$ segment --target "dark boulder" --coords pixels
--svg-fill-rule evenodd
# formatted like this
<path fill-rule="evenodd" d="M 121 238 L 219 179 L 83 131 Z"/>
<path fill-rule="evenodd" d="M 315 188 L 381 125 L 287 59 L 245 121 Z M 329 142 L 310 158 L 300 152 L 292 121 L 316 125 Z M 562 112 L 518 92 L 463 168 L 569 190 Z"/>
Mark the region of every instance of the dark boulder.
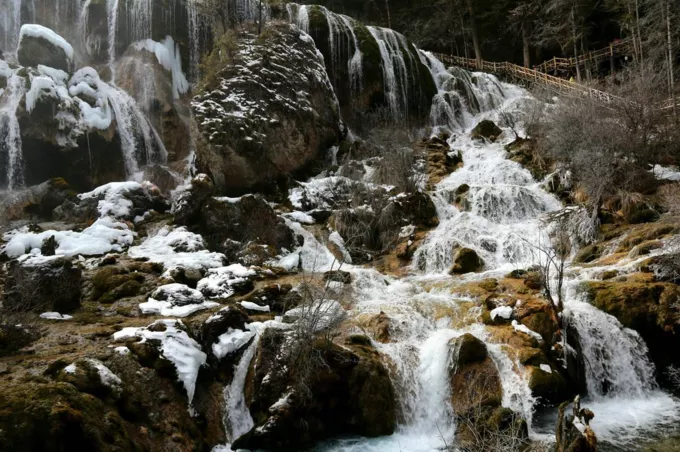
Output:
<path fill-rule="evenodd" d="M 474 250 L 467 248 L 463 248 L 458 250 L 454 259 L 454 264 L 450 272 L 452 275 L 463 274 L 482 271 L 484 267 L 484 262 Z"/>
<path fill-rule="evenodd" d="M 20 64 L 29 67 L 35 67 L 42 65 L 61 70 L 68 73 L 73 69 L 73 60 L 74 52 L 72 47 L 60 36 L 50 29 L 36 24 L 31 24 L 22 26 L 21 34 L 21 38 L 17 52 L 17 57 Z"/>
<path fill-rule="evenodd" d="M 478 140 L 487 140 L 493 142 L 495 142 L 497 139 L 503 132 L 493 121 L 489 120 L 483 120 L 471 131 L 471 138 Z"/>
<path fill-rule="evenodd" d="M 51 257 L 47 258 L 38 256 L 10 262 L 7 274 L 3 306 L 7 309 L 22 311 L 36 311 L 41 312 L 50 311 L 63 313 L 72 311 L 80 307 L 81 297 L 81 280 L 82 272 L 77 266 L 73 265 L 70 259 L 63 257 Z"/>

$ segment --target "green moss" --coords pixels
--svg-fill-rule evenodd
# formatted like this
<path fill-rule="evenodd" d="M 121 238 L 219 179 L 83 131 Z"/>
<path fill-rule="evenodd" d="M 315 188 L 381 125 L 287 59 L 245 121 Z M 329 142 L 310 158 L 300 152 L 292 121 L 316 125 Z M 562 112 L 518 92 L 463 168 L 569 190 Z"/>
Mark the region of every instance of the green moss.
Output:
<path fill-rule="evenodd" d="M 122 420 L 101 401 L 92 395 L 81 393 L 71 384 L 62 382 L 54 383 L 22 382 L 10 385 L 4 384 L 0 390 L 0 442 L 5 450 L 32 450 L 51 451 L 76 450 L 133 450 L 137 449 L 123 427 Z"/>
<path fill-rule="evenodd" d="M 557 404 L 570 398 L 569 388 L 563 376 L 562 376 L 553 365 L 552 372 L 546 372 L 538 367 L 531 367 L 531 373 L 529 383 L 529 387 L 535 397 L 539 397 L 544 401 L 550 403 Z"/>

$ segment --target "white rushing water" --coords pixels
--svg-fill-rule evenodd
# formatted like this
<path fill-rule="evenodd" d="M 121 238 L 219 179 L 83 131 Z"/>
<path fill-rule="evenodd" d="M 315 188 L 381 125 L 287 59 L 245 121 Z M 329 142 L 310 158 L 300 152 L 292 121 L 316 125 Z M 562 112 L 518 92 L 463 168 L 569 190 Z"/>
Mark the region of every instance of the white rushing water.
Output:
<path fill-rule="evenodd" d="M 443 96 L 453 85 L 452 79 L 475 85 L 464 88 L 460 104 L 449 104 L 451 115 L 432 115 L 442 121 L 433 123 L 459 132 L 449 142 L 451 149 L 461 150 L 464 165 L 440 183 L 431 194 L 440 217 L 440 224 L 427 238 L 414 257 L 413 271 L 417 274 L 401 279 L 384 276 L 372 269 L 349 269 L 354 275 L 355 304 L 352 310 L 354 316 L 384 312 L 390 319 L 391 343 L 375 345 L 388 358 L 401 412 L 400 423 L 394 435 L 375 439 L 348 438 L 323 444 L 317 449 L 327 451 L 436 451 L 455 445 L 455 426 L 450 406 L 449 370 L 453 362 L 449 341 L 467 332 L 484 341 L 488 340 L 484 326 L 476 320 L 479 310 L 470 307 L 472 300 L 456 295 L 456 286 L 473 278 L 503 275 L 516 268 L 524 268 L 538 261 L 533 245 L 548 242 L 546 228 L 541 221 L 547 213 L 562 209 L 561 203 L 553 196 L 546 193 L 526 169 L 508 159 L 503 146 L 514 138 L 509 132 L 496 144 L 476 142 L 468 139 L 468 131 L 483 118 L 490 118 L 498 122 L 500 110 L 516 111 L 531 98 L 523 89 L 497 82 L 494 77 L 483 74 L 440 74 L 444 67 L 430 56 L 425 55 Z M 586 269 L 581 277 L 577 269 L 569 281 L 565 316 L 579 333 L 586 372 L 588 395 L 583 405 L 596 412 L 592 425 L 602 442 L 627 450 L 635 449 L 643 433 L 674 422 L 679 418 L 677 401 L 657 388 L 654 379 L 654 367 L 649 359 L 646 346 L 637 333 L 623 328 L 618 320 L 576 297 L 575 287 L 591 274 Z M 527 419 L 532 436 L 543 438 L 555 425 L 551 420 L 548 430 L 532 428 L 536 401 L 532 395 L 521 366 L 508 356 L 501 345 L 487 342 L 487 347 L 501 377 L 503 392 L 502 404 Z M 452 265 L 453 246 L 472 247 L 487 264 L 483 274 L 455 279 L 444 275 Z M 464 184 L 469 186 L 469 208 L 463 211 L 452 205 L 454 190 Z"/>
<path fill-rule="evenodd" d="M 24 178 L 22 144 L 21 133 L 16 113 L 22 99 L 26 91 L 25 79 L 12 72 L 7 81 L 7 85 L 4 95 L 7 98 L 4 104 L 0 109 L 0 154 L 4 154 L 6 163 L 5 175 L 7 186 L 10 190 L 17 188 L 22 187 L 24 183 Z"/>

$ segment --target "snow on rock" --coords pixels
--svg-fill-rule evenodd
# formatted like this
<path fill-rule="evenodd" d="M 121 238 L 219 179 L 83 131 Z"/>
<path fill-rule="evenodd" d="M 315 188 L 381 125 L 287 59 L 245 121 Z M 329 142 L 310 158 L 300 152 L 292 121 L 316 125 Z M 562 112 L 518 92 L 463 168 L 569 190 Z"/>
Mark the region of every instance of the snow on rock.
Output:
<path fill-rule="evenodd" d="M 212 345 L 213 354 L 219 359 L 220 359 L 239 350 L 244 346 L 255 336 L 255 332 L 249 331 L 243 331 L 230 328 L 223 334 L 218 337 L 218 341 Z"/>
<path fill-rule="evenodd" d="M 300 253 L 292 253 L 285 256 L 278 261 L 275 265 L 285 270 L 290 272 L 298 269 L 300 264 Z"/>
<path fill-rule="evenodd" d="M 508 320 L 511 318 L 513 312 L 513 308 L 509 306 L 501 306 L 494 309 L 490 312 L 491 320 L 495 320 L 497 316 L 503 319 Z"/>
<path fill-rule="evenodd" d="M 77 370 L 77 367 L 75 363 L 73 363 L 67 366 L 63 369 L 65 373 L 70 374 L 75 374 Z"/>
<path fill-rule="evenodd" d="M 332 326 L 344 318 L 346 314 L 344 309 L 340 303 L 334 300 L 318 300 L 308 305 L 298 307 L 285 312 L 282 320 L 286 323 L 293 323 L 301 321 L 308 323 L 313 327 L 315 331 L 320 331 Z"/>
<path fill-rule="evenodd" d="M 124 346 L 120 346 L 118 347 L 114 347 L 114 352 L 120 355 L 126 356 L 124 355 L 129 355 L 131 352 L 128 347 Z"/>
<path fill-rule="evenodd" d="M 526 326 L 522 324 L 513 319 L 512 324 L 513 328 L 517 331 L 521 332 L 533 337 L 539 341 L 540 342 L 544 341 L 543 340 L 542 336 L 536 332 L 530 329 Z"/>
<path fill-rule="evenodd" d="M 228 298 L 232 296 L 236 293 L 238 288 L 248 284 L 252 277 L 256 276 L 256 271 L 248 268 L 240 264 L 234 264 L 230 266 L 210 269 L 204 278 L 198 282 L 197 289 L 205 296 L 211 298 Z"/>
<path fill-rule="evenodd" d="M 302 224 L 311 225 L 316 223 L 313 217 L 303 212 L 299 211 L 294 211 L 289 213 L 283 214 L 284 217 Z"/>
<path fill-rule="evenodd" d="M 40 318 L 46 319 L 49 320 L 69 320 L 73 318 L 72 316 L 64 314 L 61 314 L 57 312 L 46 312 L 41 314 L 40 313 Z"/>
<path fill-rule="evenodd" d="M 169 284 L 160 287 L 153 292 L 148 301 L 139 305 L 143 314 L 157 314 L 165 316 L 185 317 L 203 309 L 207 309 L 219 306 L 217 303 L 206 301 L 202 293 L 183 284 Z"/>
<path fill-rule="evenodd" d="M 21 26 L 19 38 L 19 44 L 17 53 L 20 64 L 27 66 L 35 66 L 42 64 L 66 71 L 72 67 L 74 55 L 74 49 L 65 39 L 50 29 L 41 25 L 35 24 L 25 24 Z"/>
<path fill-rule="evenodd" d="M 545 372 L 550 374 L 552 373 L 552 369 L 550 365 L 546 364 L 542 364 L 539 366 L 541 370 Z"/>
<path fill-rule="evenodd" d="M 81 232 L 48 230 L 39 233 L 16 231 L 8 232 L 2 237 L 7 243 L 0 249 L 0 253 L 12 258 L 16 258 L 25 254 L 40 254 L 40 249 L 44 240 L 53 236 L 57 244 L 56 254 L 69 257 L 81 255 L 86 256 L 97 256 L 112 252 L 120 252 L 133 243 L 136 233 L 130 230 L 125 223 L 118 222 L 107 217 L 99 219 L 89 227 Z"/>
<path fill-rule="evenodd" d="M 145 328 L 126 327 L 113 335 L 113 339 L 117 341 L 133 338 L 139 338 L 141 343 L 150 340 L 156 340 L 160 342 L 160 351 L 165 358 L 172 362 L 177 371 L 179 381 L 183 383 L 188 396 L 189 404 L 192 402 L 195 390 L 196 381 L 200 367 L 206 363 L 207 356 L 201 349 L 199 344 L 187 334 L 181 320 L 159 320 Z M 159 326 L 165 326 L 165 331 L 151 331 Z"/>
<path fill-rule="evenodd" d="M 154 185 L 148 182 L 141 183 L 132 181 L 125 182 L 115 182 L 103 185 L 90 192 L 78 195 L 80 199 L 84 200 L 97 198 L 99 200 L 97 209 L 100 217 L 113 217 L 119 219 L 132 219 L 133 209 L 135 205 L 134 199 L 144 198 L 149 204 L 153 204 L 151 192 L 157 190 Z"/>
<path fill-rule="evenodd" d="M 202 270 L 222 267 L 225 259 L 223 254 L 206 251 L 203 239 L 200 235 L 192 233 L 183 227 L 172 229 L 164 227 L 154 236 L 148 237 L 138 246 L 131 247 L 128 251 L 128 255 L 133 258 L 146 258 L 151 262 L 163 264 L 166 270 L 170 270 L 179 267 Z"/>
<path fill-rule="evenodd" d="M 352 258 L 346 247 L 345 241 L 342 237 L 337 231 L 333 231 L 329 236 L 329 242 L 333 243 L 341 253 L 343 257 L 343 262 L 348 264 L 352 264 Z"/>
<path fill-rule="evenodd" d="M 658 180 L 680 181 L 680 168 L 676 167 L 660 165 L 656 164 L 651 171 Z"/>
<path fill-rule="evenodd" d="M 250 311 L 266 312 L 270 312 L 270 307 L 268 306 L 261 306 L 255 303 L 246 301 L 241 301 L 240 303 L 243 308 Z"/>
<path fill-rule="evenodd" d="M 102 384 L 111 388 L 115 390 L 119 390 L 122 383 L 121 379 L 115 374 L 107 367 L 101 362 L 97 360 L 89 358 L 85 361 L 97 370 L 100 380 Z"/>

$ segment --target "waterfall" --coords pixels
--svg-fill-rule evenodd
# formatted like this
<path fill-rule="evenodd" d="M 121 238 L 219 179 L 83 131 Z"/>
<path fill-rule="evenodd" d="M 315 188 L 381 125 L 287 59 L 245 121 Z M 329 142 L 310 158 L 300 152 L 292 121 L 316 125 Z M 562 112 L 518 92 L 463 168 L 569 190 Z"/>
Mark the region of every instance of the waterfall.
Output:
<path fill-rule="evenodd" d="M 118 6 L 119 0 L 106 0 L 108 33 L 108 64 L 111 74 L 111 83 L 115 83 L 115 67 L 114 67 L 116 55 L 116 41 L 118 21 Z"/>
<path fill-rule="evenodd" d="M 376 40 L 379 46 L 382 61 L 383 77 L 385 88 L 385 94 L 389 108 L 392 114 L 393 118 L 397 119 L 408 116 L 408 73 L 402 50 L 399 44 L 399 39 L 393 30 L 377 27 L 368 27 L 371 34 Z"/>
<path fill-rule="evenodd" d="M 129 25 L 129 38 L 134 41 L 137 41 L 152 37 L 153 11 L 153 0 L 135 0 L 130 7 L 127 8 L 127 21 Z M 126 2 L 126 6 L 130 5 Z"/>
<path fill-rule="evenodd" d="M 348 64 L 348 66 L 350 77 L 350 85 L 352 94 L 359 93 L 363 90 L 363 55 L 360 49 L 360 45 L 355 32 L 354 27 L 349 17 L 342 15 L 340 17 L 346 29 L 350 32 L 353 44 L 354 44 L 354 53 Z M 348 49 L 350 46 L 348 43 Z"/>
<path fill-rule="evenodd" d="M 0 145 L 7 165 L 5 174 L 7 186 L 10 190 L 24 186 L 23 158 L 21 133 L 17 116 L 17 110 L 26 91 L 25 79 L 16 74 L 12 73 L 7 81 L 7 87 L 4 95 L 6 98 L 5 104 L 0 108 Z M 6 63 L 0 60 L 0 64 L 5 64 L 5 70 L 0 65 L 0 71 L 7 72 Z"/>
<path fill-rule="evenodd" d="M 3 11 L 0 15 L 0 31 L 2 32 L 0 44 L 0 48 L 6 55 L 14 53 L 18 44 L 19 31 L 22 23 L 22 0 L 0 0 L 0 11 Z"/>
<path fill-rule="evenodd" d="M 200 27 L 197 0 L 191 0 L 187 2 L 187 7 L 189 19 L 189 30 L 191 31 L 189 48 L 190 52 L 189 59 L 190 62 L 189 73 L 189 78 L 195 82 L 199 80 L 200 76 L 199 70 L 200 60 Z"/>

